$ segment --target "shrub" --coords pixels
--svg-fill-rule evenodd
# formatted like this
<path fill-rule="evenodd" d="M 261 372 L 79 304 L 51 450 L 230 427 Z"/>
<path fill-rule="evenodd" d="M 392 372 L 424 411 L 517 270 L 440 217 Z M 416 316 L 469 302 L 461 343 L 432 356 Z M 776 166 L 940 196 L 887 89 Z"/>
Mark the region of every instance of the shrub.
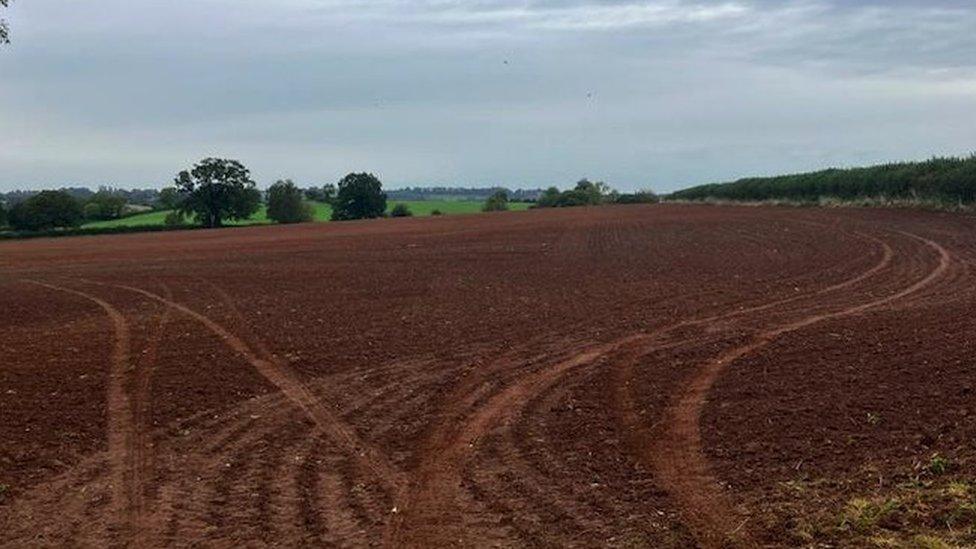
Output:
<path fill-rule="evenodd" d="M 486 212 L 501 211 L 508 211 L 508 196 L 507 192 L 503 190 L 499 190 L 492 194 L 484 203 L 482 210 Z"/>
<path fill-rule="evenodd" d="M 67 193 L 63 191 L 42 191 L 14 207 L 9 214 L 9 223 L 17 231 L 37 231 L 58 228 L 68 228 L 80 226 L 84 220 L 84 215 L 81 204 Z"/>
<path fill-rule="evenodd" d="M 402 203 L 399 203 L 394 206 L 390 212 L 390 217 L 409 217 L 413 216 L 413 214 L 407 205 Z"/>
<path fill-rule="evenodd" d="M 431 215 L 434 216 L 440 216 L 444 215 L 442 211 L 438 209 L 435 209 L 431 211 Z"/>
<path fill-rule="evenodd" d="M 173 210 L 168 213 L 164 219 L 164 225 L 168 227 L 178 227 L 186 224 L 186 218 L 182 212 L 178 210 Z"/>
<path fill-rule="evenodd" d="M 548 207 L 557 207 L 561 194 L 557 187 L 551 186 L 544 191 L 537 200 L 537 207 L 543 208 Z"/>
<path fill-rule="evenodd" d="M 555 187 L 550 187 L 544 191 L 537 201 L 537 207 L 543 208 L 548 207 L 567 207 L 597 205 L 607 202 L 614 202 L 617 198 L 617 194 L 604 182 L 592 182 L 585 178 L 578 182 L 573 189 L 561 192 Z"/>
<path fill-rule="evenodd" d="M 100 190 L 85 202 L 83 209 L 85 217 L 90 220 L 105 220 L 116 219 L 122 217 L 126 203 L 126 199 L 107 190 Z"/>
<path fill-rule="evenodd" d="M 633 193 L 628 193 L 617 195 L 615 202 L 617 204 L 652 204 L 657 203 L 661 200 L 653 191 L 647 190 L 644 190 Z"/>
<path fill-rule="evenodd" d="M 312 209 L 304 200 L 304 193 L 290 180 L 279 180 L 268 189 L 267 198 L 267 214 L 268 218 L 279 223 L 298 223 L 312 221 Z"/>
<path fill-rule="evenodd" d="M 385 215 L 387 202 L 387 196 L 382 190 L 382 183 L 374 175 L 366 173 L 351 173 L 338 182 L 336 195 L 333 204 L 332 220 L 336 221 L 360 219 L 378 218 Z"/>
<path fill-rule="evenodd" d="M 157 209 L 168 210 L 179 208 L 180 202 L 180 195 L 178 190 L 174 187 L 166 187 L 160 191 L 154 205 Z"/>

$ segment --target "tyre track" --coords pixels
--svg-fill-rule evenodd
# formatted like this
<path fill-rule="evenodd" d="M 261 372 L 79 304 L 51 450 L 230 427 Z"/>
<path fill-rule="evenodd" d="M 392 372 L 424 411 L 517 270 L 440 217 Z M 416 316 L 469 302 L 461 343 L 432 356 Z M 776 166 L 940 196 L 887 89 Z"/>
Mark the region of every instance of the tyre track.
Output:
<path fill-rule="evenodd" d="M 752 337 L 748 343 L 729 350 L 703 366 L 687 386 L 684 392 L 666 412 L 663 427 L 652 440 L 643 440 L 638 452 L 641 458 L 651 466 L 657 477 L 679 506 L 699 542 L 705 547 L 720 547 L 729 543 L 738 544 L 746 543 L 748 538 L 731 503 L 712 474 L 702 449 L 700 418 L 709 392 L 723 370 L 736 361 L 770 344 L 780 336 L 829 320 L 853 316 L 893 303 L 918 292 L 935 282 L 947 272 L 952 263 L 952 256 L 946 249 L 934 241 L 909 233 L 900 233 L 924 244 L 937 253 L 939 262 L 925 277 L 892 295 L 834 312 L 816 314 L 782 326 L 764 331 Z M 856 283 L 840 285 L 841 289 Z"/>
<path fill-rule="evenodd" d="M 150 336 L 141 361 L 141 366 L 135 370 L 135 387 L 133 407 L 133 419 L 137 427 L 132 458 L 135 463 L 133 470 L 138 476 L 134 482 L 136 488 L 135 509 L 136 522 L 133 526 L 133 545 L 145 547 L 147 531 L 150 527 L 146 522 L 148 512 L 146 498 L 146 490 L 154 469 L 151 430 L 149 426 L 149 419 L 152 415 L 152 382 L 158 362 L 158 352 L 171 312 L 168 307 L 162 307 L 155 327 Z M 171 289 L 163 283 L 163 290 L 167 297 L 171 297 Z"/>
<path fill-rule="evenodd" d="M 132 407 L 132 399 L 126 389 L 126 383 L 132 363 L 130 354 L 131 342 L 130 325 L 123 315 L 108 302 L 94 295 L 72 288 L 26 279 L 24 282 L 86 299 L 101 308 L 109 318 L 113 326 L 114 340 L 108 379 L 107 396 L 107 433 L 109 472 L 111 480 L 111 507 L 113 516 L 122 518 L 130 538 L 137 537 L 142 518 L 141 514 L 144 509 L 142 498 L 145 476 L 140 468 L 144 465 L 143 454 L 137 447 L 145 437 L 142 426 L 137 420 Z"/>
<path fill-rule="evenodd" d="M 463 424 L 457 429 L 437 431 L 422 454 L 437 457 L 427 461 L 414 475 L 413 491 L 404 501 L 404 510 L 390 526 L 385 539 L 388 545 L 422 546 L 426 544 L 443 545 L 456 543 L 463 539 L 463 533 L 454 528 L 445 528 L 443 523 L 462 524 L 458 514 L 458 489 L 461 484 L 461 473 L 473 456 L 473 449 L 481 437 L 497 426 L 521 414 L 524 406 L 534 395 L 547 391 L 559 383 L 566 374 L 578 368 L 591 365 L 607 355 L 629 347 L 646 345 L 683 328 L 705 325 L 720 319 L 731 318 L 765 310 L 801 299 L 803 295 L 788 298 L 733 312 L 691 321 L 682 321 L 651 332 L 624 337 L 608 344 L 583 349 L 574 356 L 529 376 L 492 394 L 486 402 L 478 404 L 467 416 Z M 856 284 L 870 277 L 890 265 L 894 253 L 888 244 L 868 235 L 857 233 L 863 238 L 877 243 L 882 252 L 881 260 L 858 276 L 831 286 L 820 292 L 835 291 Z M 689 338 L 659 345 L 661 349 L 684 344 Z M 453 514 L 448 521 L 443 520 Z"/>
<path fill-rule="evenodd" d="M 404 485 L 401 475 L 384 456 L 379 454 L 356 435 L 352 428 L 329 411 L 308 389 L 298 378 L 296 373 L 272 356 L 262 357 L 246 343 L 214 320 L 182 304 L 137 287 L 113 284 L 107 285 L 139 294 L 164 304 L 185 315 L 198 321 L 219 337 L 231 348 L 247 360 L 259 373 L 280 390 L 313 421 L 317 429 L 344 447 L 366 471 L 392 491 L 396 500 Z"/>
<path fill-rule="evenodd" d="M 441 546 L 455 544 L 464 539 L 465 533 L 451 527 L 460 524 L 455 504 L 457 488 L 461 485 L 461 474 L 477 443 L 486 433 L 513 415 L 516 410 L 516 404 L 557 381 L 562 373 L 599 359 L 611 346 L 601 346 L 587 351 L 527 377 L 525 381 L 508 386 L 479 407 L 452 433 L 445 433 L 435 439 L 424 453 L 438 458 L 425 460 L 415 477 L 418 488 L 410 493 L 387 535 L 387 546 Z M 446 517 L 451 517 L 450 525 L 443 524 Z"/>
<path fill-rule="evenodd" d="M 350 475 L 343 483 L 356 493 L 354 504 L 358 508 L 354 525 L 340 527 L 344 531 L 366 528 L 376 520 L 387 517 L 390 507 L 385 500 L 380 506 L 375 501 L 364 502 L 364 498 L 377 499 L 377 495 L 358 488 L 362 471 L 345 462 L 351 456 L 335 453 L 335 448 L 322 443 L 323 437 L 304 438 L 290 427 L 304 419 L 301 409 L 288 405 L 287 398 L 280 391 L 252 399 L 195 427 L 198 432 L 168 451 L 187 456 L 170 466 L 177 476 L 175 487 L 164 481 L 160 521 L 169 525 L 169 539 L 182 539 L 198 537 L 208 529 L 224 513 L 210 504 L 220 499 L 220 508 L 231 508 L 214 492 L 221 492 L 219 479 L 224 478 L 223 485 L 234 478 L 231 473 L 254 456 L 255 450 L 264 448 L 269 436 L 275 435 L 283 445 L 295 440 L 304 440 L 303 444 L 317 442 L 314 462 L 308 457 L 309 470 L 302 473 L 313 485 L 319 482 L 320 473 L 314 468 L 339 466 L 344 475 Z M 312 532 L 299 535 L 315 535 L 315 523 L 328 524 L 334 520 L 330 517 L 323 521 L 318 509 L 299 509 L 301 502 L 296 498 L 288 501 L 296 505 L 293 510 L 275 509 L 279 513 L 307 514 Z M 331 513 L 344 513 L 334 506 L 353 501 L 317 491 L 304 497 L 305 501 L 325 501 Z M 349 405 L 336 411 L 343 414 L 355 414 L 361 407 L 372 405 L 372 398 L 353 398 Z M 267 467 L 290 468 L 290 463 L 282 459 L 280 463 L 267 463 Z M 395 394 L 396 388 L 410 387 L 407 382 L 384 388 Z M 232 531 L 225 529 L 217 536 L 225 540 Z M 316 386 L 337 382 L 333 381 L 316 381 Z M 334 487 L 335 483 L 324 483 L 322 490 Z M 196 478 L 196 483 L 182 482 L 187 477 Z M 309 490 L 321 490 L 312 485 Z M 248 506 L 257 502 L 245 501 Z"/>

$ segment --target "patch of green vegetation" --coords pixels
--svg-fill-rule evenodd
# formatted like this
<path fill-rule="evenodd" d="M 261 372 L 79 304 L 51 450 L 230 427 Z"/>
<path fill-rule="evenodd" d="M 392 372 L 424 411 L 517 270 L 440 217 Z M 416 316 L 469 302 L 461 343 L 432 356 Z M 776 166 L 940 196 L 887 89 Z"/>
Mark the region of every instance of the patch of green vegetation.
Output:
<path fill-rule="evenodd" d="M 935 452 L 931 457 L 927 466 L 928 472 L 934 475 L 942 475 L 948 472 L 952 465 L 951 460 Z"/>
<path fill-rule="evenodd" d="M 439 211 L 441 215 L 454 215 L 482 213 L 483 202 L 479 201 L 455 200 L 432 200 L 428 201 L 403 201 L 402 203 L 407 205 L 415 216 L 431 216 L 435 210 Z M 523 202 L 508 202 L 508 209 L 511 211 L 523 211 L 529 209 L 530 204 Z"/>
<path fill-rule="evenodd" d="M 481 212 L 483 203 L 476 201 L 431 200 L 433 201 L 404 201 L 396 203 L 406 205 L 414 216 L 430 216 L 436 210 L 445 215 L 472 214 Z M 92 222 L 83 225 L 83 229 L 111 229 L 121 227 L 163 226 L 169 210 L 160 210 L 113 220 Z M 256 214 L 249 219 L 233 221 L 227 221 L 226 225 L 233 226 L 264 225 L 272 223 L 267 216 L 267 209 L 263 204 Z M 313 222 L 326 222 L 330 220 L 332 212 L 331 206 L 325 203 L 317 202 L 312 202 L 313 212 Z M 509 210 L 528 210 L 529 203 L 509 203 Z M 394 203 L 390 203 L 388 210 L 392 210 Z"/>
<path fill-rule="evenodd" d="M 850 529 L 857 533 L 865 534 L 873 532 L 880 526 L 885 524 L 899 509 L 901 503 L 896 499 L 886 499 L 864 498 L 859 497 L 850 500 L 841 515 L 840 525 L 841 529 Z"/>
<path fill-rule="evenodd" d="M 83 228 L 90 229 L 97 229 L 123 227 L 133 227 L 163 225 L 169 210 L 160 210 L 139 214 L 117 219 L 90 222 L 83 225 Z"/>
<path fill-rule="evenodd" d="M 863 489 L 864 485 L 849 479 L 843 482 L 799 480 L 782 483 L 775 503 L 770 506 L 777 518 L 770 517 L 766 527 L 771 530 L 785 530 L 791 533 L 792 542 L 801 545 L 816 543 L 839 546 L 913 548 L 976 547 L 976 484 L 970 479 L 950 479 L 946 473 L 934 473 L 924 461 L 909 475 L 901 475 L 906 481 L 883 488 Z M 859 494 L 841 500 L 841 494 Z"/>

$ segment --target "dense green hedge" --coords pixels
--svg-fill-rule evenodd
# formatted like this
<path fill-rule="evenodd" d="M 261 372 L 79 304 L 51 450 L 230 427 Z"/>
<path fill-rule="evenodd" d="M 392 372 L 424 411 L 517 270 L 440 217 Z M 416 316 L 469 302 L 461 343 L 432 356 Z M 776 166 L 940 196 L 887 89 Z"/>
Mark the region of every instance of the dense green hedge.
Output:
<path fill-rule="evenodd" d="M 91 228 L 54 229 L 37 231 L 6 231 L 0 230 L 0 239 L 16 239 L 50 237 L 83 236 L 110 234 L 154 232 L 203 229 L 204 227 L 197 225 L 181 225 L 177 226 L 157 225 L 141 225 L 139 226 L 126 226 Z"/>
<path fill-rule="evenodd" d="M 846 200 L 879 197 L 902 199 L 936 200 L 941 202 L 970 204 L 976 201 L 976 154 L 967 158 L 935 158 L 922 162 L 898 163 L 851 169 L 832 169 L 816 172 L 774 177 L 742 179 L 731 183 L 702 185 L 673 193 L 670 199 L 687 200 L 720 199 L 738 201 L 784 200 L 815 201 L 825 197 Z"/>

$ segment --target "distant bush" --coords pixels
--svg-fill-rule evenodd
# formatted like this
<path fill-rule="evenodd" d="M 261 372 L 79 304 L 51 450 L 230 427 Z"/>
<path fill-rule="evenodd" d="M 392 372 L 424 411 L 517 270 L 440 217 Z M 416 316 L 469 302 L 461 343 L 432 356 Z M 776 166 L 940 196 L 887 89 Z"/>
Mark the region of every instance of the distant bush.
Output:
<path fill-rule="evenodd" d="M 644 190 L 633 193 L 626 193 L 617 195 L 615 199 L 615 204 L 652 204 L 657 203 L 661 200 L 653 191 L 647 190 Z"/>
<path fill-rule="evenodd" d="M 107 190 L 101 190 L 96 193 L 84 203 L 83 210 L 86 219 L 91 220 L 106 220 L 117 219 L 123 216 L 124 210 L 127 202 L 125 198 Z"/>
<path fill-rule="evenodd" d="M 391 209 L 390 213 L 390 217 L 412 217 L 413 213 L 406 204 L 398 203 Z"/>
<path fill-rule="evenodd" d="M 176 187 L 165 187 L 160 191 L 154 205 L 155 208 L 163 210 L 170 210 L 179 208 L 180 199 L 181 199 L 179 191 Z"/>
<path fill-rule="evenodd" d="M 333 202 L 332 220 L 336 221 L 384 217 L 386 211 L 387 199 L 386 195 L 382 190 L 382 183 L 374 175 L 366 173 L 353 173 L 344 177 L 337 185 L 336 197 Z"/>
<path fill-rule="evenodd" d="M 297 223 L 312 221 L 312 209 L 304 200 L 304 193 L 290 180 L 279 180 L 268 189 L 267 196 L 267 218 L 280 223 Z"/>
<path fill-rule="evenodd" d="M 503 211 L 508 211 L 508 195 L 506 191 L 501 190 L 492 194 L 485 202 L 482 209 L 484 212 Z"/>
<path fill-rule="evenodd" d="M 828 199 L 851 201 L 860 199 L 910 201 L 935 201 L 947 204 L 970 204 L 976 201 L 976 154 L 967 158 L 935 158 L 922 162 L 894 163 L 861 168 L 831 169 L 815 172 L 764 178 L 748 178 L 729 183 L 701 185 L 673 193 L 669 198 L 680 200 L 701 200 L 710 199 L 740 201 L 757 201 L 780 200 L 815 203 Z"/>
<path fill-rule="evenodd" d="M 311 187 L 303 190 L 305 198 L 311 201 L 318 202 L 324 202 L 325 198 L 321 188 Z"/>
<path fill-rule="evenodd" d="M 181 211 L 177 210 L 173 210 L 168 213 L 164 219 L 164 225 L 167 227 L 178 227 L 188 224 L 185 215 Z"/>
<path fill-rule="evenodd" d="M 81 204 L 66 192 L 62 191 L 43 191 L 14 206 L 9 215 L 9 223 L 16 231 L 39 231 L 60 228 L 70 228 L 80 226 L 84 221 L 84 214 Z"/>
<path fill-rule="evenodd" d="M 444 215 L 442 211 L 438 209 L 435 209 L 431 211 L 431 215 L 434 216 L 440 216 Z"/>
<path fill-rule="evenodd" d="M 336 191 L 336 186 L 332 184 L 327 184 L 320 188 L 316 187 L 308 188 L 304 190 L 305 196 L 310 201 L 326 203 L 331 204 L 335 197 Z"/>
<path fill-rule="evenodd" d="M 616 199 L 616 193 L 606 184 L 602 182 L 592 182 L 584 178 L 578 182 L 574 188 L 569 190 L 560 192 L 557 187 L 550 187 L 543 192 L 537 201 L 537 207 L 543 208 L 550 207 L 569 207 L 599 205 L 605 203 L 613 203 Z"/>

